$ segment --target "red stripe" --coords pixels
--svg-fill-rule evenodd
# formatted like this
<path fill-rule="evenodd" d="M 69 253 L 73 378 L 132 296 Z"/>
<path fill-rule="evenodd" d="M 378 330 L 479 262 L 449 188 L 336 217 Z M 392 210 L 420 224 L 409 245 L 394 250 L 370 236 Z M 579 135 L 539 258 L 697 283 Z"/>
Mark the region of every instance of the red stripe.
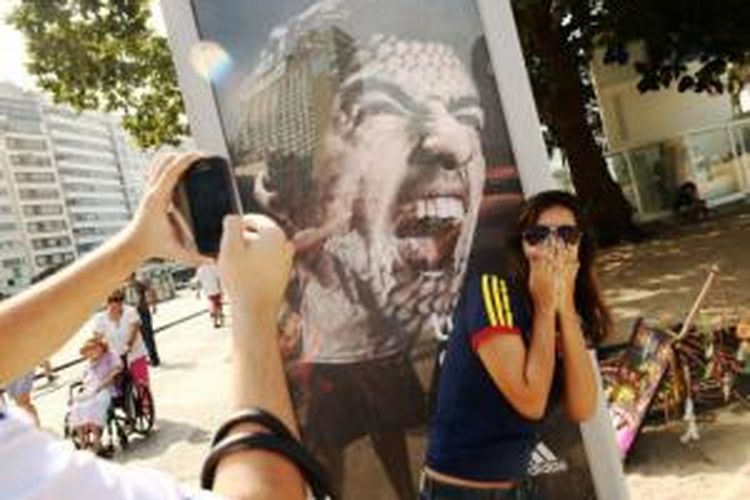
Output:
<path fill-rule="evenodd" d="M 473 334 L 470 340 L 472 349 L 477 352 L 480 346 L 488 340 L 496 335 L 509 335 L 507 334 L 517 335 L 522 334 L 518 328 L 505 326 L 495 326 L 493 327 L 487 327 Z"/>

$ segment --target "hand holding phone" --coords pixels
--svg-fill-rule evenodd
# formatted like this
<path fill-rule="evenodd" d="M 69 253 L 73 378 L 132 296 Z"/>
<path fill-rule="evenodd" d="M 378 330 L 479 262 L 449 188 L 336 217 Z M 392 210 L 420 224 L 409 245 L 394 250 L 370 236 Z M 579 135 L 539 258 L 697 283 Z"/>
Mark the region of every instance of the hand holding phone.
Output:
<path fill-rule="evenodd" d="M 241 214 L 240 202 L 235 180 L 228 161 L 218 155 L 197 160 L 190 166 L 183 176 L 175 191 L 174 204 L 193 236 L 198 252 L 205 256 L 215 257 L 219 253 L 224 217 L 231 214 Z"/>

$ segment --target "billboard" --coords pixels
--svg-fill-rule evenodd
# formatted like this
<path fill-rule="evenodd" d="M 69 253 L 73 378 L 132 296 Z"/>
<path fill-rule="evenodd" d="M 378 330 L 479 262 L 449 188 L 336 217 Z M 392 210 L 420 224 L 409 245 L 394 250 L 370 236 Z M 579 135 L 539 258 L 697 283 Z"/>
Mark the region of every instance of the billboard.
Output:
<path fill-rule="evenodd" d="M 338 493 L 346 498 L 415 498 L 416 478 L 423 459 L 427 422 L 427 399 L 436 350 L 435 331 L 446 332 L 463 283 L 470 255 L 503 255 L 504 232 L 523 196 L 516 158 L 532 149 L 544 155 L 533 106 L 530 112 L 504 96 L 520 85 L 522 100 L 532 101 L 518 53 L 496 74 L 498 56 L 519 43 L 513 34 L 501 50 L 492 50 L 502 32 L 485 32 L 488 3 L 469 0 L 280 0 L 273 2 L 216 0 L 162 1 L 179 75 L 199 147 L 231 157 L 245 209 L 267 212 L 282 225 L 298 251 L 279 324 L 280 340 L 303 440 L 327 468 Z M 537 128 L 532 133 L 515 123 L 530 119 Z"/>

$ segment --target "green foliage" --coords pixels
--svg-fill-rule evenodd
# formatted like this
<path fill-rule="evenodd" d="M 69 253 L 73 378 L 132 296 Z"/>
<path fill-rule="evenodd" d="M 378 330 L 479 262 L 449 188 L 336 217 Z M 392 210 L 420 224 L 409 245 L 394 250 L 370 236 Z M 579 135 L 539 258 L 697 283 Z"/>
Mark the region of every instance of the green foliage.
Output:
<path fill-rule="evenodd" d="M 750 3 L 746 0 L 659 0 L 603 0 L 605 22 L 600 26 L 598 41 L 606 47 L 605 63 L 633 64 L 642 77 L 637 87 L 643 92 L 669 87 L 674 83 L 681 92 L 690 90 L 698 92 L 720 93 L 727 89 L 727 71 L 733 66 L 741 66 L 747 63 L 750 52 Z M 643 41 L 649 58 L 644 61 L 632 61 L 624 48 L 627 43 L 638 40 Z"/>
<path fill-rule="evenodd" d="M 183 102 L 167 41 L 148 26 L 150 14 L 147 0 L 22 0 L 9 17 L 9 22 L 24 34 L 30 58 L 28 69 L 36 78 L 37 86 L 51 94 L 56 102 L 70 105 L 77 110 L 96 110 L 121 113 L 123 125 L 142 148 L 152 148 L 165 144 L 176 144 L 188 131 Z"/>
<path fill-rule="evenodd" d="M 658 0 L 513 0 L 526 57 L 543 119 L 549 110 L 544 102 L 557 85 L 556 74 L 550 70 L 549 61 L 539 54 L 539 32 L 530 28 L 529 16 L 544 11 L 552 21 L 560 24 L 560 45 L 566 56 L 577 66 L 585 97 L 584 105 L 592 128 L 598 133 L 600 125 L 596 101 L 589 75 L 589 65 L 597 48 L 603 48 L 604 62 L 608 64 L 633 65 L 640 75 L 637 85 L 641 92 L 655 91 L 676 85 L 679 91 L 718 93 L 728 90 L 735 95 L 744 83 L 737 79 L 738 69 L 747 64 L 750 51 L 750 2 L 746 0 Z M 630 42 L 641 42 L 647 55 L 646 60 L 636 60 L 628 50 Z"/>

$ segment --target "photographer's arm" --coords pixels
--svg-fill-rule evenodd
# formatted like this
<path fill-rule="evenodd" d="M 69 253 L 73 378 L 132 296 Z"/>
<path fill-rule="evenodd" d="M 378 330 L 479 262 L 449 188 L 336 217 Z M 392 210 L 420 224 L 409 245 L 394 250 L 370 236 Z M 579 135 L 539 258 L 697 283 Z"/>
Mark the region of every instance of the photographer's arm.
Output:
<path fill-rule="evenodd" d="M 291 267 L 293 247 L 286 239 L 282 231 L 270 220 L 261 216 L 248 216 L 243 218 L 231 216 L 226 219 L 219 264 L 222 279 L 231 303 L 233 337 L 231 403 L 235 411 L 257 406 L 277 416 L 296 434 L 296 423 L 283 370 L 278 341 L 277 318 Z M 284 458 L 273 453 L 255 450 L 232 453 L 221 460 L 216 472 L 214 490 L 230 498 L 277 499 L 305 499 L 304 481 L 295 466 Z M 239 425 L 232 429 L 232 433 L 244 433 L 259 430 L 251 425 Z"/>
<path fill-rule="evenodd" d="M 124 230 L 96 250 L 61 271 L 0 304 L 0 343 L 4 347 L 0 353 L 0 385 L 29 370 L 59 349 L 80 327 L 111 291 L 118 286 L 145 260 L 152 257 L 160 257 L 187 262 L 195 262 L 199 257 L 182 245 L 168 213 L 174 188 L 182 173 L 201 155 L 193 153 L 182 155 L 169 155 L 153 161 L 148 190 L 133 220 Z"/>

